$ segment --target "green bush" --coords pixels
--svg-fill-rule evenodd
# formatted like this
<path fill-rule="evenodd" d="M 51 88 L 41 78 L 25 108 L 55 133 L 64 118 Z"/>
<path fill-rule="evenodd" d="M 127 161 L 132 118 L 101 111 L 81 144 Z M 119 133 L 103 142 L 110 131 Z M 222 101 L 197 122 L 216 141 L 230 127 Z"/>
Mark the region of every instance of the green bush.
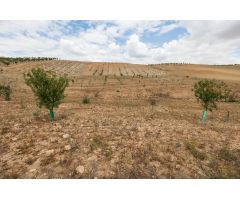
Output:
<path fill-rule="evenodd" d="M 69 79 L 65 76 L 60 76 L 58 77 L 55 73 L 51 72 L 45 71 L 39 68 L 35 68 L 26 74 L 24 74 L 25 83 L 30 87 L 37 98 L 37 103 L 39 107 L 43 106 L 49 110 L 50 114 L 51 121 L 54 121 L 54 114 L 53 110 L 54 108 L 59 106 L 59 105 L 65 97 L 64 93 L 65 89 L 69 84 Z"/>
<path fill-rule="evenodd" d="M 157 105 L 156 104 L 156 99 L 154 97 L 150 96 L 148 100 L 153 110 L 153 106 Z"/>
<path fill-rule="evenodd" d="M 207 120 L 206 119 L 206 114 L 208 110 L 211 111 L 213 111 L 213 109 L 217 109 L 217 102 L 218 102 L 227 98 L 229 93 L 229 90 L 224 82 L 215 80 L 202 80 L 195 83 L 194 88 L 195 97 L 197 98 L 198 102 L 200 102 L 204 110 L 203 113 L 203 121 Z"/>
<path fill-rule="evenodd" d="M 89 104 L 90 103 L 90 99 L 86 96 L 84 96 L 82 100 L 82 103 L 85 104 Z"/>
<path fill-rule="evenodd" d="M 231 103 L 234 102 L 239 102 L 240 100 L 239 95 L 240 94 L 235 91 L 233 91 L 229 89 L 227 89 L 225 94 L 224 101 L 227 102 Z"/>
<path fill-rule="evenodd" d="M 10 85 L 0 85 L 0 96 L 2 96 L 6 101 L 10 101 L 11 99 L 11 95 L 12 91 Z"/>

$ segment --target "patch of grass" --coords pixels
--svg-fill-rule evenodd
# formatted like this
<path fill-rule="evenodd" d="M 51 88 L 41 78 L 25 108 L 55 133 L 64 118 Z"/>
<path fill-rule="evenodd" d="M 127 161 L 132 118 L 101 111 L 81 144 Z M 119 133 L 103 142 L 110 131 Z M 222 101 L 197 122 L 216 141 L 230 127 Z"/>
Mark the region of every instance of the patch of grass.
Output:
<path fill-rule="evenodd" d="M 154 94 L 156 97 L 168 98 L 171 98 L 171 96 L 168 92 L 164 93 L 159 92 Z"/>
<path fill-rule="evenodd" d="M 185 145 L 187 150 L 189 150 L 192 155 L 196 158 L 202 160 L 206 159 L 207 157 L 205 153 L 198 150 L 194 144 L 190 142 L 186 142 L 186 143 Z"/>
<path fill-rule="evenodd" d="M 149 102 L 152 107 L 153 110 L 153 106 L 157 105 L 156 104 L 156 99 L 152 97 L 149 97 L 148 102 L 149 100 Z"/>
<path fill-rule="evenodd" d="M 27 158 L 25 161 L 26 164 L 31 165 L 34 163 L 34 159 L 32 158 Z"/>
<path fill-rule="evenodd" d="M 90 98 L 88 96 L 84 96 L 82 100 L 82 103 L 85 104 L 89 104 L 90 102 Z"/>
<path fill-rule="evenodd" d="M 0 96 L 2 96 L 6 101 L 10 101 L 11 99 L 11 95 L 12 91 L 10 85 L 0 85 Z"/>
<path fill-rule="evenodd" d="M 128 100 L 130 101 L 126 101 L 122 103 L 123 106 L 128 107 L 137 107 L 140 105 L 136 102 L 134 101 L 132 101 Z"/>
<path fill-rule="evenodd" d="M 90 144 L 90 148 L 92 152 L 93 151 L 99 148 L 101 148 L 102 152 L 103 152 L 104 156 L 109 158 L 112 154 L 113 153 L 111 148 L 106 142 L 103 137 L 99 135 L 95 135 L 92 140 Z"/>
<path fill-rule="evenodd" d="M 78 148 L 79 146 L 76 140 L 72 140 L 70 143 L 71 147 L 71 150 L 74 150 Z"/>
<path fill-rule="evenodd" d="M 101 148 L 105 145 L 103 141 L 103 138 L 99 135 L 95 135 L 97 136 L 94 136 L 91 143 L 90 142 L 90 147 L 91 151 L 97 150 L 96 149 L 101 147 Z"/>
<path fill-rule="evenodd" d="M 33 111 L 33 116 L 35 119 L 39 119 L 40 117 L 40 112 L 39 111 L 35 111 L 34 113 Z"/>
<path fill-rule="evenodd" d="M 218 156 L 219 158 L 224 160 L 227 161 L 235 161 L 237 159 L 233 152 L 228 148 L 227 147 L 223 147 L 223 148 L 219 150 Z"/>
<path fill-rule="evenodd" d="M 153 161 L 157 159 L 157 153 L 156 155 L 157 150 L 152 143 L 147 143 L 138 147 L 133 147 L 129 149 L 126 149 L 121 155 L 121 159 L 117 162 L 115 170 L 115 174 L 114 178 L 143 178 L 147 179 L 151 178 L 155 178 L 157 177 L 156 173 L 156 169 L 152 164 L 151 166 L 151 161 Z"/>
<path fill-rule="evenodd" d="M 216 160 L 214 159 L 210 161 L 208 165 L 208 168 L 209 166 L 210 170 L 205 170 L 205 172 L 208 178 L 215 179 L 221 179 L 226 178 L 225 174 L 222 167 L 221 167 L 219 162 Z"/>
<path fill-rule="evenodd" d="M 205 170 L 205 172 L 208 178 L 240 178 L 240 158 L 239 160 L 240 154 L 240 150 L 230 150 L 227 145 L 223 145 L 225 146 L 223 147 L 217 151 L 214 155 L 215 155 L 210 161 L 208 165 L 209 169 Z"/>
<path fill-rule="evenodd" d="M 71 110 L 65 110 L 64 113 L 61 113 L 58 118 L 60 120 L 66 119 L 72 115 L 73 113 L 73 111 Z"/>
<path fill-rule="evenodd" d="M 54 162 L 55 160 L 54 159 L 54 155 L 52 155 L 44 157 L 41 161 L 40 166 L 44 166 L 49 165 L 49 164 Z"/>

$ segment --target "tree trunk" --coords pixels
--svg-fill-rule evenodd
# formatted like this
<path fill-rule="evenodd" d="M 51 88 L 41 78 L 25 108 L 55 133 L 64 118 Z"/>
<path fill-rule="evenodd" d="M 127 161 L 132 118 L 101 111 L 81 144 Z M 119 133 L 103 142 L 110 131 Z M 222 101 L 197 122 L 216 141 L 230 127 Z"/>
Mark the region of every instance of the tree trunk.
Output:
<path fill-rule="evenodd" d="M 207 110 L 204 110 L 202 114 L 202 122 L 205 122 L 207 117 Z"/>
<path fill-rule="evenodd" d="M 52 122 L 53 121 L 55 120 L 55 116 L 53 110 L 49 110 L 50 114 L 50 118 Z"/>

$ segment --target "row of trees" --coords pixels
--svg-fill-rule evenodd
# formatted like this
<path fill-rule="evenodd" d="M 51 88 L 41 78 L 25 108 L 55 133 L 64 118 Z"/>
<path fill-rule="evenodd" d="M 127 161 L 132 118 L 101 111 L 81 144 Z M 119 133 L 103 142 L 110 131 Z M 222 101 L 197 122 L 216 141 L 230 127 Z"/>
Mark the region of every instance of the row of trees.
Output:
<path fill-rule="evenodd" d="M 192 64 L 190 63 L 184 62 L 181 62 L 177 63 L 166 63 L 152 64 L 148 64 L 149 66 L 162 65 L 183 65 Z"/>
<path fill-rule="evenodd" d="M 50 57 L 0 57 L 0 62 L 4 64 L 8 65 L 12 63 L 28 62 L 29 61 L 43 61 L 58 60 L 58 58 Z"/>
<path fill-rule="evenodd" d="M 69 79 L 65 76 L 58 76 L 53 72 L 45 71 L 40 68 L 34 68 L 29 72 L 24 75 L 24 79 L 26 84 L 30 87 L 37 98 L 37 104 L 40 108 L 43 106 L 49 110 L 51 122 L 55 120 L 54 112 L 54 108 L 58 107 L 62 101 L 65 97 L 64 92 L 66 87 L 69 86 Z M 207 111 L 212 111 L 217 108 L 217 103 L 221 101 L 234 101 L 236 100 L 233 96 L 232 92 L 224 82 L 215 80 L 202 80 L 195 83 L 194 88 L 194 94 L 198 101 L 203 106 L 202 121 L 204 122 L 206 121 Z M 0 86 L 0 94 L 4 95 L 6 100 L 10 100 L 10 95 L 11 91 L 10 86 Z M 151 105 L 155 105 L 155 102 L 152 102 Z"/>

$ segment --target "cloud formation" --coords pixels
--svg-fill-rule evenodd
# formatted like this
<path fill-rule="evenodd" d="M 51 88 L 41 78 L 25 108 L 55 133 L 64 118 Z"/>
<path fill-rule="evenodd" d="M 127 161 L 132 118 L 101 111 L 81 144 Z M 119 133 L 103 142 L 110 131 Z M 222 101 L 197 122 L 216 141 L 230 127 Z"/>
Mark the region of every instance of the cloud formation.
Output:
<path fill-rule="evenodd" d="M 0 21 L 0 56 L 51 56 L 63 59 L 70 59 L 86 61 L 104 61 L 116 62 L 149 63 L 179 62 L 217 64 L 240 63 L 240 21 Z"/>

